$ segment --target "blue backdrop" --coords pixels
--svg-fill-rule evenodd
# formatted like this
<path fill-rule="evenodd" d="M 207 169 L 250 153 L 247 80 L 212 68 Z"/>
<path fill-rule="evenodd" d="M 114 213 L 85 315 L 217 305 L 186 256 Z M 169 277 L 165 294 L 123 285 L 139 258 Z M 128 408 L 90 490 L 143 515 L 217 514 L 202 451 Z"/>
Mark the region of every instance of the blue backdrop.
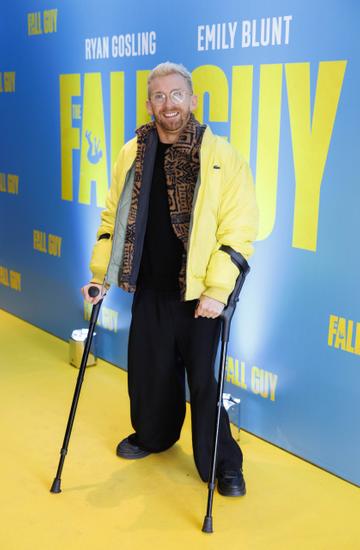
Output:
<path fill-rule="evenodd" d="M 182 62 L 193 72 L 195 88 L 200 100 L 197 116 L 226 138 L 249 160 L 254 174 L 261 217 L 260 233 L 248 278 L 232 328 L 227 371 L 227 391 L 240 398 L 242 427 L 359 485 L 360 481 L 360 414 L 357 400 L 360 386 L 360 300 L 358 287 L 360 263 L 358 249 L 360 188 L 356 161 L 359 149 L 359 62 L 357 40 L 360 11 L 357 1 L 273 1 L 255 0 L 251 3 L 209 0 L 205 6 L 185 0 L 175 7 L 168 2 L 82 1 L 39 2 L 3 3 L 0 25 L 0 224 L 0 303 L 1 307 L 66 340 L 74 328 L 82 327 L 87 316 L 79 289 L 90 278 L 88 264 L 114 160 L 123 142 L 133 136 L 135 127 L 148 119 L 144 107 L 147 71 L 163 60 Z M 126 348 L 132 296 L 112 288 L 102 310 L 97 340 L 99 355 L 126 369 Z"/>

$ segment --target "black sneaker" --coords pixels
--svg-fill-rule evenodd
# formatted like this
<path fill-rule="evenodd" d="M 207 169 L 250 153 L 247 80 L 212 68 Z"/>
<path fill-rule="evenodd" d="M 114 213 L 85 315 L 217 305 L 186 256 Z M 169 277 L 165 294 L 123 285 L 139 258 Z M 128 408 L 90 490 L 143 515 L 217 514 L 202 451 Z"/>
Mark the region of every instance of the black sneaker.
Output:
<path fill-rule="evenodd" d="M 131 438 L 136 434 L 131 434 L 131 435 L 122 440 L 118 445 L 116 449 L 116 453 L 119 457 L 127 459 L 139 459 L 147 456 L 152 453 L 143 449 L 131 442 L 130 438 Z"/>
<path fill-rule="evenodd" d="M 246 493 L 246 488 L 245 481 L 243 475 L 242 470 L 234 471 L 230 470 L 219 472 L 217 477 L 218 481 L 217 485 L 217 489 L 220 494 L 224 496 L 244 496 Z"/>

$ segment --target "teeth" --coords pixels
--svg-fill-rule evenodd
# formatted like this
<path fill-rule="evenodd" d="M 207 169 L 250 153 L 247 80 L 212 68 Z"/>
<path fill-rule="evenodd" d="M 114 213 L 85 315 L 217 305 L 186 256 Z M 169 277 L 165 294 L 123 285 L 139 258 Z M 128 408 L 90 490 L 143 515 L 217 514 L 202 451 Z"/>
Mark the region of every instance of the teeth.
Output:
<path fill-rule="evenodd" d="M 164 113 L 164 116 L 168 118 L 170 118 L 175 116 L 179 113 L 177 112 L 173 112 L 169 113 Z"/>

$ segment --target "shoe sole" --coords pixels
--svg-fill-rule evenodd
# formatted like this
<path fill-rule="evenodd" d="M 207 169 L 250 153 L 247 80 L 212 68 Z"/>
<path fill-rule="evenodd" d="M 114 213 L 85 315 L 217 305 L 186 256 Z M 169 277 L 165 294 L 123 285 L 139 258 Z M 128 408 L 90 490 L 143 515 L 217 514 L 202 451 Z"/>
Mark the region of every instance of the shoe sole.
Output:
<path fill-rule="evenodd" d="M 138 458 L 144 458 L 149 455 L 152 454 L 145 451 L 142 453 L 138 453 L 136 454 L 117 452 L 116 455 L 121 458 L 126 458 L 126 460 L 135 460 Z"/>
<path fill-rule="evenodd" d="M 246 487 L 245 487 L 242 489 L 237 489 L 221 490 L 218 485 L 217 489 L 218 493 L 223 496 L 228 496 L 232 497 L 245 496 L 246 494 Z"/>

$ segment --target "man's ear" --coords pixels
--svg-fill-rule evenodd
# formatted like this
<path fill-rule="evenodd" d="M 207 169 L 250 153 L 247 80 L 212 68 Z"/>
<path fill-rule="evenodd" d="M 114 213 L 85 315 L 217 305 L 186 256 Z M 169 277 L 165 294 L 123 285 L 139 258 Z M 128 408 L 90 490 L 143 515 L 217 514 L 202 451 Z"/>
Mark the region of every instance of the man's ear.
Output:
<path fill-rule="evenodd" d="M 196 95 L 193 95 L 191 96 L 190 109 L 192 113 L 197 108 L 198 104 L 198 97 Z"/>
<path fill-rule="evenodd" d="M 153 111 L 152 107 L 151 102 L 148 98 L 146 101 L 146 107 L 147 111 L 150 116 L 153 116 Z"/>

